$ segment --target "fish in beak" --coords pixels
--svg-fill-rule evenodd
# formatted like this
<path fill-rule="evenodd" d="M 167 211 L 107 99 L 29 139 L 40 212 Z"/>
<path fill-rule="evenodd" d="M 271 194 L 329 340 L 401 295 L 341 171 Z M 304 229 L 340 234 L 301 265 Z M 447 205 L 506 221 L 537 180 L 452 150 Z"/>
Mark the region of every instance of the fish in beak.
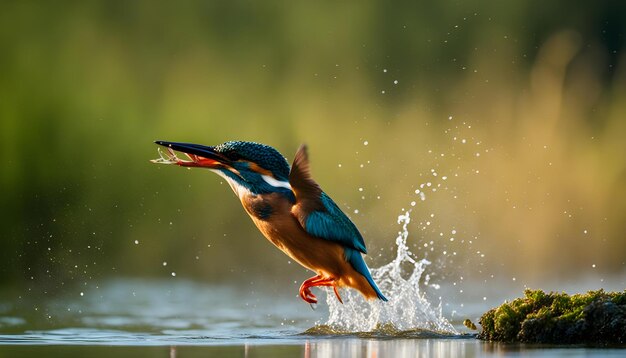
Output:
<path fill-rule="evenodd" d="M 163 164 L 174 164 L 185 167 L 199 167 L 211 169 L 217 169 L 226 167 L 230 167 L 230 160 L 224 156 L 215 151 L 214 147 L 188 143 L 161 141 L 155 141 L 155 143 L 166 148 L 166 152 L 162 151 L 160 147 L 158 150 L 160 158 L 151 160 L 152 163 Z M 188 160 L 181 159 L 177 156 L 176 151 L 184 153 L 187 156 Z"/>

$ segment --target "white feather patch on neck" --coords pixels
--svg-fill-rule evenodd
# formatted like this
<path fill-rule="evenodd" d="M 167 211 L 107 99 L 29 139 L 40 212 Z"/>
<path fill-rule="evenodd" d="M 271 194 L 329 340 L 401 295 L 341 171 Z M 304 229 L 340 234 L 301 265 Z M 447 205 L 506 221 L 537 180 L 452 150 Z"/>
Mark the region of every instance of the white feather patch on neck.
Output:
<path fill-rule="evenodd" d="M 239 198 L 243 198 L 246 195 L 252 193 L 248 189 L 238 183 L 233 179 L 221 171 L 212 169 L 211 171 L 215 172 L 227 181 L 231 188 Z"/>
<path fill-rule="evenodd" d="M 261 176 L 265 182 L 274 187 L 282 187 L 287 189 L 292 190 L 292 188 L 289 182 L 285 181 L 280 181 L 276 179 L 273 177 L 266 175 L 261 175 Z"/>

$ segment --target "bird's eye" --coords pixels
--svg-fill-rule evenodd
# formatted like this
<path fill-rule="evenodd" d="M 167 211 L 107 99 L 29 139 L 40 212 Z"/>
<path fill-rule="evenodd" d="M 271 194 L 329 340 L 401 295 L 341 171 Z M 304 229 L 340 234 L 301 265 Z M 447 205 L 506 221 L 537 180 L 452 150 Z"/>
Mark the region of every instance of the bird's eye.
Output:
<path fill-rule="evenodd" d="M 236 152 L 229 152 L 225 154 L 226 157 L 232 161 L 237 161 L 241 159 L 242 159 L 241 155 L 240 155 Z"/>

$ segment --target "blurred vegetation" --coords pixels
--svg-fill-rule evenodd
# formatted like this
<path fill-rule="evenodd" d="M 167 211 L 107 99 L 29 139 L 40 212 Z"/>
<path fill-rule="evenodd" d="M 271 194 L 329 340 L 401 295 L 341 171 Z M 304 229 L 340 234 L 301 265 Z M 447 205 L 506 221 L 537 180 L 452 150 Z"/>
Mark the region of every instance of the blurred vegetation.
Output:
<path fill-rule="evenodd" d="M 304 269 L 285 270 L 288 258 L 263 240 L 226 185 L 210 173 L 148 164 L 156 156 L 155 139 L 214 144 L 233 139 L 252 140 L 273 145 L 290 159 L 301 142 L 309 143 L 313 175 L 364 232 L 374 264 L 389 257 L 397 230 L 395 217 L 414 200 L 415 243 L 432 242 L 437 251 L 423 253 L 444 261 L 448 270 L 477 270 L 484 274 L 512 274 L 524 279 L 572 277 L 586 273 L 608 274 L 624 272 L 626 257 L 626 55 L 626 4 L 615 0 L 573 4 L 563 1 L 392 2 L 369 0 L 358 2 L 196 1 L 181 3 L 161 1 L 3 1 L 0 6 L 0 148 L 5 158 L 1 170 L 0 283 L 23 283 L 41 290 L 56 290 L 73 283 L 93 284 L 97 278 L 121 275 L 194 277 L 217 281 L 253 275 L 305 278 Z M 421 201 L 414 191 L 426 182 L 443 185 Z M 447 240 L 453 229 L 457 241 Z"/>

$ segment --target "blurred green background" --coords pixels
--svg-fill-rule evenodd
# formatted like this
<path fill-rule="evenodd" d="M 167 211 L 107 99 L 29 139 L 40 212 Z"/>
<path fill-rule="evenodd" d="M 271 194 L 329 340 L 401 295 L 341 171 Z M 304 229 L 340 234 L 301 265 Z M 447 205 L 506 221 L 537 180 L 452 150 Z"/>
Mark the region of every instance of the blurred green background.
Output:
<path fill-rule="evenodd" d="M 400 210 L 413 208 L 412 250 L 435 261 L 441 278 L 465 273 L 478 281 L 494 275 L 526 282 L 624 274 L 626 267 L 626 4 L 622 1 L 581 2 L 512 0 L 507 2 L 471 1 L 348 2 L 218 1 L 7 1 L 0 2 L 0 148 L 3 156 L 1 172 L 0 283 L 6 287 L 29 287 L 32 291 L 54 292 L 74 284 L 87 285 L 108 277 L 178 277 L 214 282 L 249 281 L 251 276 L 299 280 L 309 275 L 261 237 L 226 184 L 208 171 L 153 165 L 147 160 L 157 157 L 154 139 L 214 144 L 233 139 L 258 141 L 276 147 L 290 160 L 301 142 L 309 145 L 313 175 L 362 230 L 371 253 L 369 262 L 373 267 L 387 262 L 392 256 Z"/>

